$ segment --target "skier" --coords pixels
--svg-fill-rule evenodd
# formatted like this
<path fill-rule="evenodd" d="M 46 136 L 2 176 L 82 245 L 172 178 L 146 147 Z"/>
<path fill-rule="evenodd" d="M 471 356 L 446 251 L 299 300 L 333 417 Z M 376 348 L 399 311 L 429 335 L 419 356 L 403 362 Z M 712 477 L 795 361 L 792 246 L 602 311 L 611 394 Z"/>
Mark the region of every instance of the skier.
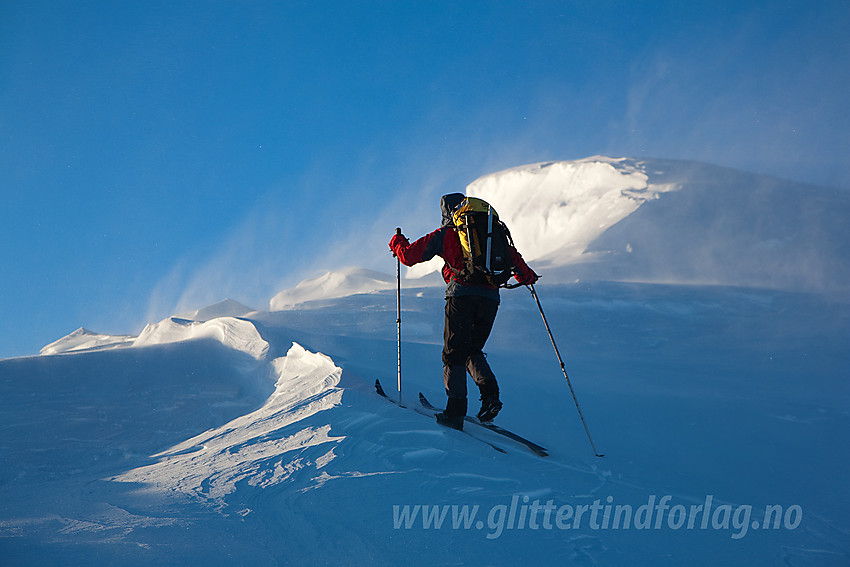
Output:
<path fill-rule="evenodd" d="M 412 243 L 399 231 L 389 242 L 389 247 L 406 267 L 440 256 L 445 262 L 441 273 L 447 284 L 445 313 L 444 346 L 442 354 L 444 386 L 448 397 L 446 409 L 435 417 L 439 423 L 459 430 L 463 429 L 463 419 L 468 411 L 466 373 L 470 374 L 480 391 L 481 408 L 477 415 L 481 421 L 492 421 L 502 408 L 497 381 L 482 350 L 491 331 L 499 306 L 499 287 L 486 284 L 472 284 L 459 278 L 457 273 L 465 266 L 460 240 L 451 215 L 466 197 L 460 193 L 452 193 L 441 197 L 442 226 Z M 525 262 L 515 248 L 511 245 L 510 252 L 516 280 L 523 285 L 534 284 L 539 277 Z"/>

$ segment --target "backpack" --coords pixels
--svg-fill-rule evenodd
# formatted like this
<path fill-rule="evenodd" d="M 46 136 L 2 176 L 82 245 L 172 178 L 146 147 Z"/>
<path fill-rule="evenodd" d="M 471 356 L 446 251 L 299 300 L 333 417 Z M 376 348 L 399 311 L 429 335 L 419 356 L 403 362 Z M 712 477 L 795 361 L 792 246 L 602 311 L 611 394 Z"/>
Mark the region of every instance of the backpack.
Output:
<path fill-rule="evenodd" d="M 464 281 L 473 284 L 506 287 L 515 267 L 511 261 L 511 252 L 512 241 L 508 228 L 499 218 L 492 206 L 484 200 L 473 197 L 465 197 L 453 212 L 452 218 L 459 237 L 464 259 L 464 267 L 460 270 L 453 270 L 458 277 Z"/>

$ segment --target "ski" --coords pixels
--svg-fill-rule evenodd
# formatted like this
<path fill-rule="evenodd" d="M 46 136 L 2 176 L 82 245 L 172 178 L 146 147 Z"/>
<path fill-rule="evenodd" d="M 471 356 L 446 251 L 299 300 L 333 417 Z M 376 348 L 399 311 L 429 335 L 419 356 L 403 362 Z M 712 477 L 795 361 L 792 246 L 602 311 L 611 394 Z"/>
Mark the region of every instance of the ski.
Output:
<path fill-rule="evenodd" d="M 379 380 L 376 379 L 375 384 L 376 391 L 378 395 L 392 401 L 389 397 L 384 391 L 381 384 L 380 384 Z"/>
<path fill-rule="evenodd" d="M 466 431 L 459 431 L 459 433 L 464 433 L 473 438 L 489 446 L 500 453 L 508 453 L 505 449 L 486 440 L 472 434 Z M 376 378 L 375 385 L 376 393 L 390 402 L 395 403 L 384 391 L 379 381 Z M 435 412 L 427 413 L 416 408 L 412 408 L 417 412 L 428 417 L 433 417 Z"/>
<path fill-rule="evenodd" d="M 518 443 L 523 445 L 539 456 L 544 457 L 549 455 L 548 450 L 541 446 L 523 437 L 490 422 L 482 422 L 476 418 L 468 416 L 464 416 L 464 421 L 477 425 L 504 436 Z M 420 391 L 419 398 L 421 405 L 430 411 L 437 413 L 443 410 L 432 405 Z"/>

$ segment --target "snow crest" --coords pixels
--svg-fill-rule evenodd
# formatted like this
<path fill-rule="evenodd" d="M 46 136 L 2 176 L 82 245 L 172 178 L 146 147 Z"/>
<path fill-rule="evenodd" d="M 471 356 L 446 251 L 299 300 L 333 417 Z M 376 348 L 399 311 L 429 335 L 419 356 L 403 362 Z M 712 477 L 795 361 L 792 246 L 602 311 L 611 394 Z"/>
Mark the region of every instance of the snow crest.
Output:
<path fill-rule="evenodd" d="M 141 483 L 153 489 L 179 492 L 224 504 L 224 497 L 236 491 L 238 483 L 243 482 L 250 486 L 264 488 L 284 482 L 300 470 L 308 468 L 314 471 L 321 469 L 334 458 L 333 446 L 345 438 L 331 436 L 328 419 L 309 419 L 340 404 L 342 389 L 337 387 L 342 371 L 324 354 L 310 352 L 295 342 L 286 355 L 272 361 L 273 375 L 277 378 L 275 390 L 263 406 L 222 426 L 207 431 L 154 456 L 159 459 L 157 463 L 132 470 L 109 479 L 118 482 Z"/>
<path fill-rule="evenodd" d="M 660 194 L 680 189 L 676 184 L 655 184 L 650 182 L 643 162 L 624 158 L 593 157 L 582 160 L 536 164 L 509 169 L 479 178 L 467 186 L 467 195 L 481 198 L 491 203 L 511 229 L 515 242 L 527 260 L 559 265 L 578 261 L 589 245 L 607 229 L 634 212 L 646 201 L 657 199 Z"/>
<path fill-rule="evenodd" d="M 255 310 L 229 298 L 211 305 L 180 316 L 180 317 L 197 321 L 205 321 L 220 317 L 243 317 L 255 311 Z"/>
<path fill-rule="evenodd" d="M 133 347 L 140 347 L 207 338 L 212 338 L 233 349 L 245 352 L 258 360 L 264 358 L 269 348 L 269 344 L 261 336 L 255 325 L 249 320 L 230 317 L 222 317 L 202 322 L 174 317 L 170 317 L 158 323 L 147 325 L 140 335 L 134 340 Z"/>
<path fill-rule="evenodd" d="M 136 337 L 125 335 L 109 335 L 96 333 L 81 327 L 71 333 L 43 347 L 40 352 L 41 355 L 51 355 L 95 350 L 125 346 L 132 344 Z"/>

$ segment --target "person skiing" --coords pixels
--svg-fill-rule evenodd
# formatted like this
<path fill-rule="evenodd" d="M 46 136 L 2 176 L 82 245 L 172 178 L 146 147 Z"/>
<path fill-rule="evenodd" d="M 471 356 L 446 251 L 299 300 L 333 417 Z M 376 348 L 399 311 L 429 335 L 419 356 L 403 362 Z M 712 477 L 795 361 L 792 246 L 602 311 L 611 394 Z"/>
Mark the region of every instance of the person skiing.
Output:
<path fill-rule="evenodd" d="M 502 408 L 497 380 L 486 359 L 483 349 L 494 323 L 500 300 L 498 287 L 485 283 L 471 283 L 460 278 L 458 273 L 464 268 L 464 258 L 461 243 L 453 219 L 453 213 L 466 198 L 461 192 L 443 195 L 440 203 L 442 218 L 441 227 L 411 243 L 399 230 L 389 243 L 389 247 L 402 263 L 408 267 L 440 256 L 444 261 L 442 275 L 447 284 L 445 313 L 444 344 L 442 354 L 444 387 L 448 398 L 445 410 L 435 416 L 439 423 L 460 430 L 468 408 L 466 374 L 470 374 L 480 391 L 481 408 L 477 415 L 481 421 L 492 421 Z M 525 262 L 517 250 L 511 245 L 509 249 L 515 278 L 520 285 L 534 284 L 539 277 Z"/>

